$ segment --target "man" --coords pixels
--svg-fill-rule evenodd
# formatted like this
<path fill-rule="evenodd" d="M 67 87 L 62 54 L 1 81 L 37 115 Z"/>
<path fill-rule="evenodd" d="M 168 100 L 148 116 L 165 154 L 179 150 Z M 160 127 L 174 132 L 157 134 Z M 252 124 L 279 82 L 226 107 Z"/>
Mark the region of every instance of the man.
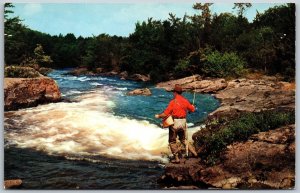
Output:
<path fill-rule="evenodd" d="M 195 106 L 191 105 L 189 101 L 181 95 L 182 93 L 182 88 L 180 85 L 176 84 L 173 90 L 173 93 L 174 97 L 170 102 L 168 106 L 163 113 L 154 115 L 157 118 L 163 118 L 167 117 L 171 115 L 173 117 L 174 121 L 174 125 L 170 126 L 169 129 L 169 145 L 173 155 L 174 155 L 174 160 L 170 161 L 173 163 L 179 163 L 180 161 L 178 155 L 178 153 L 180 150 L 176 143 L 176 139 L 178 135 L 180 142 L 186 146 L 186 148 L 188 144 L 187 135 L 186 137 L 187 127 L 186 117 L 187 115 L 187 111 L 192 112 L 196 111 L 195 110 Z M 190 151 L 191 151 L 194 156 L 198 155 L 192 147 L 188 146 Z"/>

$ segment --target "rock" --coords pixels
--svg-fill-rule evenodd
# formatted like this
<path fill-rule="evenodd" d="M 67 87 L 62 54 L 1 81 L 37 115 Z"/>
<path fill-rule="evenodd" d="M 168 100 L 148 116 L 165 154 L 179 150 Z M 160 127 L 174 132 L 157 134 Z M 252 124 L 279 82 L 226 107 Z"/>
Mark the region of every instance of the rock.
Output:
<path fill-rule="evenodd" d="M 101 75 L 110 76 L 117 76 L 119 73 L 116 71 L 109 71 L 111 72 L 101 73 Z"/>
<path fill-rule="evenodd" d="M 189 90 L 193 90 L 194 92 L 203 93 L 214 93 L 227 87 L 227 82 L 224 80 L 226 79 L 213 79 L 209 80 L 206 80 L 196 81 L 183 86 L 184 89 Z"/>
<path fill-rule="evenodd" d="M 163 189 L 176 190 L 174 189 L 179 190 L 191 190 L 200 189 L 196 186 L 171 186 L 173 187 L 168 187 Z"/>
<path fill-rule="evenodd" d="M 20 179 L 14 179 L 12 180 L 5 180 L 4 183 L 4 189 L 16 188 L 21 186 L 22 184 L 22 180 Z"/>
<path fill-rule="evenodd" d="M 99 74 L 103 72 L 103 68 L 96 68 L 95 71 L 96 74 Z"/>
<path fill-rule="evenodd" d="M 191 76 L 180 79 L 167 81 L 168 82 L 162 82 L 157 84 L 156 86 L 159 88 L 163 88 L 167 90 L 167 91 L 171 91 L 174 88 L 175 84 L 184 85 L 186 85 L 195 81 L 197 81 L 201 80 L 201 76 L 197 74 L 192 76 Z"/>
<path fill-rule="evenodd" d="M 193 76 L 192 76 L 176 80 L 174 80 L 166 82 L 158 83 L 157 86 L 159 88 L 163 88 L 167 90 L 167 91 L 171 91 L 174 87 L 176 83 L 177 84 L 181 85 L 184 91 L 192 91 L 202 93 L 214 93 L 227 87 L 227 81 L 226 83 L 225 79 L 210 79 L 202 80 L 200 75 L 195 75 Z"/>
<path fill-rule="evenodd" d="M 47 103 L 52 102 L 57 102 L 61 100 L 61 94 L 59 90 L 58 86 L 54 80 L 50 78 L 46 77 L 41 77 L 37 78 L 4 78 L 4 108 L 6 111 L 35 106 L 39 104 Z"/>
<path fill-rule="evenodd" d="M 147 75 L 136 74 L 132 74 L 134 75 L 130 75 L 128 78 L 129 80 L 140 81 L 145 82 L 150 81 L 150 75 L 145 76 Z"/>
<path fill-rule="evenodd" d="M 70 72 L 66 73 L 66 75 L 71 75 L 75 76 L 86 75 L 90 73 L 88 69 L 85 67 L 79 67 L 74 69 Z"/>
<path fill-rule="evenodd" d="M 128 72 L 126 71 L 124 71 L 119 74 L 120 78 L 120 79 L 125 80 L 128 78 Z"/>
<path fill-rule="evenodd" d="M 254 134 L 249 138 L 255 141 L 261 141 L 269 143 L 278 144 L 286 144 L 290 141 L 294 141 L 295 140 L 294 125 L 289 125 L 291 126 L 286 126 L 275 130 L 271 130 L 267 132 L 261 132 L 258 134 Z"/>
<path fill-rule="evenodd" d="M 292 87 L 289 83 L 278 82 L 280 83 L 262 79 L 258 80 L 242 79 L 237 79 L 228 82 L 228 86 L 224 89 L 217 92 L 214 96 L 221 101 L 221 106 L 216 110 L 209 115 L 212 116 L 219 113 L 225 113 L 234 110 L 241 112 L 256 112 L 264 110 L 271 109 L 276 107 L 289 108 L 295 108 L 295 90 L 291 89 L 287 89 L 288 86 L 281 86 L 284 85 L 289 85 Z"/>
<path fill-rule="evenodd" d="M 247 188 L 252 188 L 259 189 L 263 188 L 274 189 L 289 189 L 294 188 L 295 182 L 295 153 L 294 148 L 288 148 L 291 146 L 295 146 L 295 125 L 290 125 L 266 132 L 261 132 L 255 135 L 252 135 L 250 139 L 244 142 L 235 143 L 228 146 L 222 157 L 222 162 L 212 166 L 208 166 L 201 162 L 199 158 L 191 158 L 178 164 L 166 164 L 165 168 L 164 178 L 161 178 L 159 182 L 164 184 L 187 184 L 191 186 L 195 185 L 208 188 L 220 188 L 224 189 Z M 179 176 L 181 180 L 178 182 Z"/>
<path fill-rule="evenodd" d="M 141 95 L 148 96 L 152 95 L 151 91 L 149 90 L 151 89 L 145 88 L 141 89 L 136 89 L 127 93 L 129 95 Z"/>

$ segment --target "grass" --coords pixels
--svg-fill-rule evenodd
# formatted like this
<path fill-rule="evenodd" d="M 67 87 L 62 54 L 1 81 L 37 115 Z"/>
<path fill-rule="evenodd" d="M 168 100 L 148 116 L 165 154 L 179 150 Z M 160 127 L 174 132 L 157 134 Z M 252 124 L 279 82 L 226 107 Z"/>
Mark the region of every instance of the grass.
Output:
<path fill-rule="evenodd" d="M 220 153 L 225 149 L 227 145 L 231 144 L 234 142 L 244 141 L 248 139 L 251 135 L 261 132 L 270 130 L 275 129 L 282 126 L 295 123 L 295 111 L 270 110 L 257 113 L 245 113 L 240 115 L 239 117 L 228 122 L 224 125 L 220 124 L 221 119 L 212 121 L 208 127 L 198 132 L 195 142 L 196 146 L 201 148 L 201 156 L 205 158 L 207 163 L 211 165 L 215 164 L 218 161 Z M 211 130 L 219 124 L 218 129 Z"/>

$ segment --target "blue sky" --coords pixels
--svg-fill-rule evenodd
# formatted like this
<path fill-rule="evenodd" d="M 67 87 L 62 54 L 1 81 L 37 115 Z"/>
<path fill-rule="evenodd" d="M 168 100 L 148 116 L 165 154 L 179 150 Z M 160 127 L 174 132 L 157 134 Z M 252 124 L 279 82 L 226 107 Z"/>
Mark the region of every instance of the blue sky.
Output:
<path fill-rule="evenodd" d="M 25 21 L 22 22 L 30 28 L 36 30 L 53 35 L 72 33 L 76 36 L 88 37 L 94 35 L 98 35 L 102 33 L 106 33 L 112 35 L 127 36 L 134 31 L 136 21 L 143 21 L 150 17 L 157 19 L 163 20 L 167 19 L 170 12 L 181 18 L 186 12 L 188 15 L 192 15 L 197 12 L 192 7 L 193 3 L 189 2 L 190 3 L 166 3 L 162 4 L 154 3 L 133 3 L 129 4 L 103 3 L 79 3 L 75 4 L 67 3 L 56 3 L 58 4 L 50 3 L 15 3 L 14 13 Z M 251 8 L 246 11 L 245 15 L 249 21 L 252 21 L 256 14 L 256 9 L 260 12 L 279 4 L 253 3 Z M 236 11 L 232 9 L 233 5 L 232 3 L 215 3 L 212 7 L 212 12 L 217 14 L 224 12 L 236 13 Z"/>

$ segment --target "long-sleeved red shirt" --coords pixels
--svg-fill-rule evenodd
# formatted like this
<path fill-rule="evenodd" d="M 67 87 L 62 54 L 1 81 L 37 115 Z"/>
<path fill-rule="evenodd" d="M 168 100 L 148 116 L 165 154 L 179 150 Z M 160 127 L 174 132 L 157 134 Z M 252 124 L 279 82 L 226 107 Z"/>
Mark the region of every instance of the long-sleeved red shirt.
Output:
<path fill-rule="evenodd" d="M 177 94 L 174 99 L 171 100 L 167 108 L 165 109 L 164 114 L 168 115 L 166 116 L 172 115 L 174 119 L 175 118 L 186 118 L 187 111 L 193 112 L 195 111 L 195 107 L 185 98 L 181 95 Z"/>

